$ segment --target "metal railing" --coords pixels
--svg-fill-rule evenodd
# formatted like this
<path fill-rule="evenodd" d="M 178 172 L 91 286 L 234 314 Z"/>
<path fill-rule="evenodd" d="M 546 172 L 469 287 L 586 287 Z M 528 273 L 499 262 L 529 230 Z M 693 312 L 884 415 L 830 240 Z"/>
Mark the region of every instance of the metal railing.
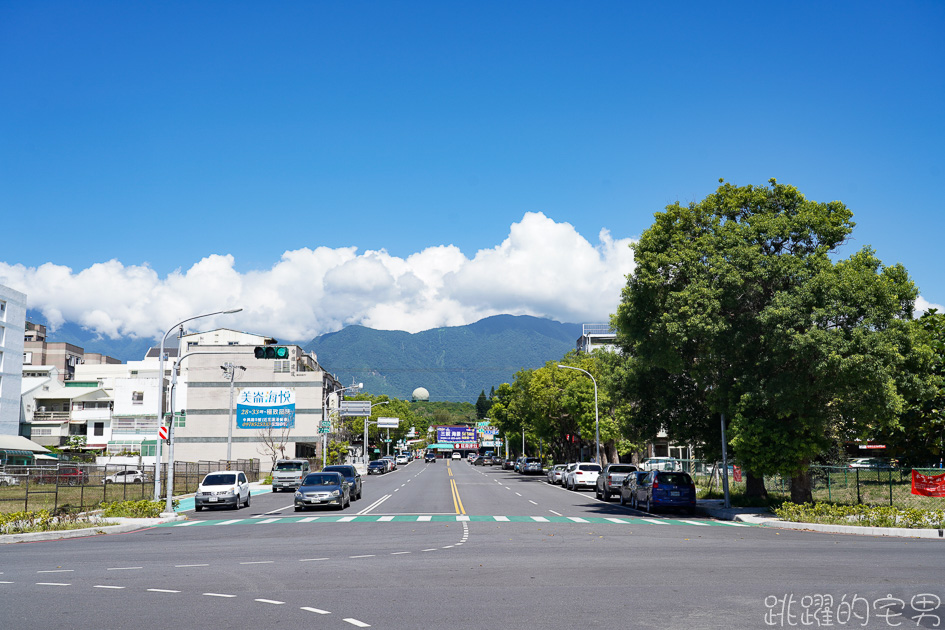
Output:
<path fill-rule="evenodd" d="M 99 465 L 68 463 L 56 467 L 10 466 L 0 469 L 0 512 L 32 511 L 65 509 L 83 511 L 97 509 L 102 502 L 152 499 L 154 490 L 154 466 L 116 465 Z M 259 459 L 224 461 L 174 462 L 174 496 L 193 493 L 205 475 L 218 470 L 242 470 L 251 482 L 259 480 L 260 464 Z M 166 497 L 167 464 L 161 464 L 161 495 Z M 140 475 L 128 474 L 132 471 L 141 471 Z"/>

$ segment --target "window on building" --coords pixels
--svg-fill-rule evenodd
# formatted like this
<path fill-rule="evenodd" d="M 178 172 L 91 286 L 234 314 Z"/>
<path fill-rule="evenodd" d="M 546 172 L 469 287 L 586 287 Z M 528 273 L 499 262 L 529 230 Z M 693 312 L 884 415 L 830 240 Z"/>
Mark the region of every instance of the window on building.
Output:
<path fill-rule="evenodd" d="M 138 371 L 137 370 L 133 370 L 129 372 L 131 377 L 135 377 L 138 375 Z"/>
<path fill-rule="evenodd" d="M 186 414 L 177 413 L 179 414 L 175 414 L 174 423 L 175 428 L 186 427 Z"/>
<path fill-rule="evenodd" d="M 23 359 L 24 366 L 25 365 L 32 365 L 32 352 L 24 352 Z"/>
<path fill-rule="evenodd" d="M 286 373 L 290 372 L 290 360 L 273 360 L 274 370 L 275 373 Z"/>
<path fill-rule="evenodd" d="M 143 404 L 144 396 L 144 392 L 137 391 L 132 393 L 132 403 L 137 405 L 139 404 Z"/>
<path fill-rule="evenodd" d="M 93 426 L 93 436 L 104 436 L 104 422 L 95 422 Z"/>

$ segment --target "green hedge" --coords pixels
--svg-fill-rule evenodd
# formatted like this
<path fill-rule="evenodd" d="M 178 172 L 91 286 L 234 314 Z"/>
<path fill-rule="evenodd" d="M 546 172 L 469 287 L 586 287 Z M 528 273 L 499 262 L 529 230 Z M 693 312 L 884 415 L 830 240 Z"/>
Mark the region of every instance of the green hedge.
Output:
<path fill-rule="evenodd" d="M 909 508 L 903 509 L 892 506 L 842 505 L 826 503 L 811 503 L 799 504 L 786 502 L 774 510 L 777 516 L 787 521 L 809 523 L 833 524 L 876 527 L 891 527 L 917 529 L 945 529 L 945 510 L 935 509 Z"/>

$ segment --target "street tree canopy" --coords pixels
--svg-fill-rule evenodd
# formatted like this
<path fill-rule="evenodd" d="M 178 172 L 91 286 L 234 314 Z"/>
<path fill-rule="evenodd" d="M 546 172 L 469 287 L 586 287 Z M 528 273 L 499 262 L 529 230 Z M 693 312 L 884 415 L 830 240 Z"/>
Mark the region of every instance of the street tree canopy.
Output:
<path fill-rule="evenodd" d="M 915 343 L 914 329 L 909 324 L 917 292 L 902 265 L 885 267 L 867 246 L 844 260 L 833 260 L 853 229 L 852 212 L 839 201 L 824 203 L 807 200 L 796 188 L 770 181 L 768 186 L 736 186 L 725 183 L 700 203 L 668 205 L 634 247 L 636 267 L 626 286 L 613 324 L 634 372 L 630 377 L 639 409 L 658 414 L 661 425 L 673 434 L 709 440 L 723 413 L 731 418 L 731 442 L 739 462 L 753 475 L 779 473 L 792 476 L 792 500 L 801 501 L 811 498 L 807 470 L 811 461 L 828 447 L 831 439 L 897 423 L 903 404 L 901 370 Z"/>

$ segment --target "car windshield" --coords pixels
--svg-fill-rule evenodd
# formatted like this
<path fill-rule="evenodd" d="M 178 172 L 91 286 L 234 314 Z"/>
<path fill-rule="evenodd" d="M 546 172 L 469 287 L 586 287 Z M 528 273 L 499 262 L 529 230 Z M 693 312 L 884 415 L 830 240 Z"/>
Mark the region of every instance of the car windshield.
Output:
<path fill-rule="evenodd" d="M 636 470 L 635 466 L 631 465 L 615 465 L 610 467 L 609 471 L 613 473 L 627 473 L 632 472 Z"/>
<path fill-rule="evenodd" d="M 236 474 L 210 474 L 203 481 L 202 485 L 207 486 L 234 485 L 236 482 Z"/>
<path fill-rule="evenodd" d="M 690 485 L 692 482 L 687 473 L 666 473 L 658 476 L 658 480 L 661 484 L 664 483 L 671 485 Z"/>
<path fill-rule="evenodd" d="M 310 474 L 304 480 L 303 485 L 310 486 L 315 486 L 320 485 L 325 486 L 338 485 L 339 481 L 337 474 Z"/>
<path fill-rule="evenodd" d="M 276 470 L 287 471 L 301 471 L 303 468 L 303 464 L 300 462 L 280 462 L 276 464 Z"/>
<path fill-rule="evenodd" d="M 376 460 L 371 462 L 370 461 L 370 465 L 375 467 L 384 466 L 386 465 L 383 460 Z"/>
<path fill-rule="evenodd" d="M 601 472 L 601 467 L 596 464 L 584 464 L 579 466 L 579 469 L 583 471 L 594 471 Z"/>
<path fill-rule="evenodd" d="M 351 477 L 355 476 L 355 471 L 353 467 L 345 466 L 328 466 L 323 469 L 323 472 L 337 472 L 347 477 Z"/>

